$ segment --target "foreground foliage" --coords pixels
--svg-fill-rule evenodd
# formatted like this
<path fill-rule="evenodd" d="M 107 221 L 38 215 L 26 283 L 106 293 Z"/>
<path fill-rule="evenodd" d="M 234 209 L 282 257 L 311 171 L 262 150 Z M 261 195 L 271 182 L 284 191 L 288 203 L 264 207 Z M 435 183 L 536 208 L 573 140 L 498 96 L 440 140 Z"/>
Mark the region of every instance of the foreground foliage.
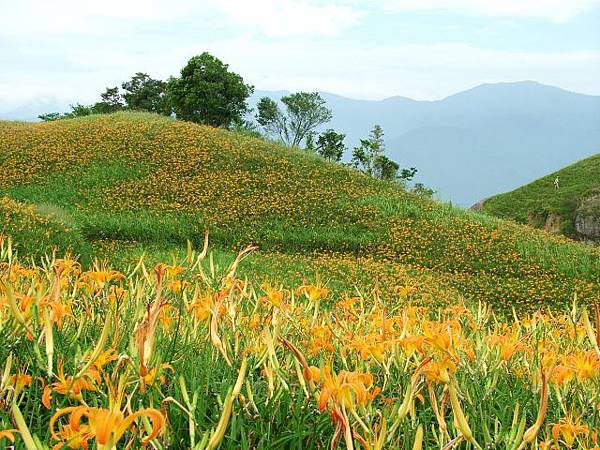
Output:
<path fill-rule="evenodd" d="M 318 282 L 290 289 L 276 284 L 256 285 L 235 275 L 252 247 L 243 250 L 229 267 L 219 267 L 208 253 L 207 237 L 202 253 L 190 249 L 180 263 L 158 264 L 151 271 L 142 260 L 127 275 L 98 263 L 88 271 L 71 258 L 49 259 L 40 267 L 25 267 L 14 255 L 7 239 L 0 244 L 0 361 L 4 361 L 0 381 L 0 443 L 29 449 L 56 448 L 247 448 L 442 448 L 598 448 L 600 413 L 600 318 L 575 305 L 570 312 L 514 316 L 510 322 L 500 322 L 489 308 L 457 306 L 433 310 L 406 302 L 412 287 L 398 288 L 396 302 L 386 304 L 376 294 L 365 297 L 333 292 Z"/>

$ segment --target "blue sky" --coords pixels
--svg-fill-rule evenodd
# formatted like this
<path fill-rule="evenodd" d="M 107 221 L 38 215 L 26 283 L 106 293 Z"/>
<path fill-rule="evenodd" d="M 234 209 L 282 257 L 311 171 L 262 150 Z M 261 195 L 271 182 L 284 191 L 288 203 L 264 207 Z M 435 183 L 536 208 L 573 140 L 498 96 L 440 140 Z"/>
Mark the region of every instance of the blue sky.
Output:
<path fill-rule="evenodd" d="M 530 79 L 580 92 L 600 95 L 600 0 L 346 0 L 342 1 L 296 0 L 106 0 L 102 2 L 65 0 L 0 0 L 0 112 L 40 96 L 52 96 L 67 102 L 92 102 L 106 86 L 114 86 L 141 70 L 161 79 L 176 74 L 190 57 L 206 50 L 221 58 L 258 89 L 321 90 L 357 98 L 376 99 L 399 95 L 420 99 L 437 99 L 482 83 Z"/>

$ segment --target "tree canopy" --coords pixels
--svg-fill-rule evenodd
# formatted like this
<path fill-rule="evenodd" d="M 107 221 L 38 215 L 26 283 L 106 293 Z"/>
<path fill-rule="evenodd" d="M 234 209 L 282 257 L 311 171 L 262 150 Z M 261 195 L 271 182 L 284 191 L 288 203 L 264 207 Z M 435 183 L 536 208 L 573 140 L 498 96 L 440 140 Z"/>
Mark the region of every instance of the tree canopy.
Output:
<path fill-rule="evenodd" d="M 288 145 L 294 147 L 299 146 L 309 133 L 317 127 L 330 121 L 332 117 L 332 112 L 327 106 L 325 101 L 318 92 L 298 92 L 281 98 L 281 102 L 285 107 L 285 112 L 281 110 L 276 101 L 264 96 L 257 105 L 258 113 L 256 117 L 258 123 L 270 134 L 275 136 Z"/>
<path fill-rule="evenodd" d="M 379 125 L 375 125 L 370 133 L 369 138 L 361 140 L 359 146 L 355 147 L 352 154 L 352 164 L 356 169 L 364 172 L 371 176 L 385 180 L 391 180 L 410 181 L 416 173 L 417 169 L 413 167 L 400 170 L 400 165 L 383 154 L 386 150 L 383 137 L 384 133 L 382 129 Z"/>
<path fill-rule="evenodd" d="M 339 162 L 341 160 L 346 148 L 345 143 L 344 145 L 345 134 L 337 133 L 332 129 L 328 129 L 318 137 L 316 145 L 316 150 L 318 154 L 331 161 Z"/>
<path fill-rule="evenodd" d="M 122 95 L 128 109 L 139 111 L 146 111 L 166 115 L 171 115 L 171 108 L 168 102 L 167 93 L 167 83 L 161 80 L 153 79 L 147 73 L 138 72 L 128 81 L 121 84 L 124 93 Z"/>
<path fill-rule="evenodd" d="M 246 84 L 241 76 L 229 70 L 228 65 L 204 51 L 201 55 L 192 57 L 181 71 L 180 77 L 170 79 L 168 83 L 168 91 L 170 101 L 177 118 L 207 125 L 229 127 L 232 123 L 241 121 L 245 113 L 249 111 L 246 99 L 253 93 L 253 86 Z"/>

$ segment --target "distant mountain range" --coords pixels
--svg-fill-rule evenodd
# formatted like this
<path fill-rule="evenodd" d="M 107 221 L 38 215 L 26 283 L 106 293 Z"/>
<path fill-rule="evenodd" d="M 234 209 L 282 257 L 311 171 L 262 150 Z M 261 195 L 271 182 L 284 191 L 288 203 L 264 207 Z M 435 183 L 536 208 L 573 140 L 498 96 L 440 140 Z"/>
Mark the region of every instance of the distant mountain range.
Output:
<path fill-rule="evenodd" d="M 333 110 L 333 119 L 327 126 L 347 134 L 348 148 L 355 146 L 361 137 L 366 137 L 374 124 L 380 124 L 384 130 L 389 155 L 404 167 L 413 166 L 419 169 L 417 180 L 437 190 L 440 198 L 464 206 L 469 206 L 483 198 L 510 190 L 590 155 L 600 152 L 600 97 L 575 93 L 529 81 L 512 83 L 485 84 L 437 101 L 417 101 L 402 97 L 393 97 L 378 101 L 354 100 L 326 93 L 321 93 Z M 252 97 L 254 103 L 263 95 L 278 99 L 287 92 L 258 91 Z"/>
<path fill-rule="evenodd" d="M 3 103 L 0 98 L 0 119 L 28 121 L 38 121 L 38 115 L 50 112 L 65 112 L 69 110 L 69 102 L 61 101 L 52 96 L 40 96 L 14 108 L 8 109 L 4 108 Z"/>
<path fill-rule="evenodd" d="M 392 97 L 379 101 L 355 100 L 328 93 L 321 93 L 333 111 L 333 120 L 323 128 L 333 128 L 346 134 L 349 150 L 358 143 L 360 138 L 366 137 L 374 124 L 383 126 L 389 156 L 405 167 L 415 166 L 419 169 L 417 180 L 437 190 L 440 198 L 466 207 L 483 198 L 515 188 L 576 161 L 600 151 L 600 97 L 575 93 L 529 81 L 513 83 L 485 84 L 436 101 L 417 101 L 403 97 Z M 0 103 L 0 117 L 24 120 L 34 120 L 38 114 L 51 111 L 64 111 L 69 107 L 48 97 L 3 114 Z M 249 102 L 254 106 L 262 95 L 278 99 L 287 91 L 256 91 Z M 351 149 L 344 158 L 349 160 Z"/>

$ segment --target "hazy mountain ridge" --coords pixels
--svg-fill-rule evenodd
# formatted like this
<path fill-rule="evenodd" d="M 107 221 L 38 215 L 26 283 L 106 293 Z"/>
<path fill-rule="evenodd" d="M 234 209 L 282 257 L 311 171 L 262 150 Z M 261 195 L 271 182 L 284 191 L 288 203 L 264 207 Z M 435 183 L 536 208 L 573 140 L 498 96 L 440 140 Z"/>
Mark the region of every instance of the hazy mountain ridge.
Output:
<path fill-rule="evenodd" d="M 66 112 L 69 108 L 69 102 L 62 101 L 53 96 L 40 96 L 18 106 L 10 108 L 6 107 L 6 103 L 0 99 L 0 119 L 11 120 L 34 121 L 38 121 L 38 115 L 50 112 Z M 70 102 L 74 104 L 77 102 Z"/>
<path fill-rule="evenodd" d="M 485 84 L 436 101 L 417 101 L 401 97 L 392 97 L 379 101 L 354 100 L 326 93 L 322 94 L 333 110 L 334 118 L 327 126 L 345 133 L 350 150 L 377 123 L 383 127 L 390 156 L 404 166 L 414 166 L 419 169 L 418 180 L 438 190 L 440 198 L 468 207 L 482 198 L 512 189 L 592 154 L 600 151 L 600 97 L 575 93 L 529 81 L 514 83 Z M 264 95 L 279 99 L 283 92 L 256 91 L 253 101 Z"/>

